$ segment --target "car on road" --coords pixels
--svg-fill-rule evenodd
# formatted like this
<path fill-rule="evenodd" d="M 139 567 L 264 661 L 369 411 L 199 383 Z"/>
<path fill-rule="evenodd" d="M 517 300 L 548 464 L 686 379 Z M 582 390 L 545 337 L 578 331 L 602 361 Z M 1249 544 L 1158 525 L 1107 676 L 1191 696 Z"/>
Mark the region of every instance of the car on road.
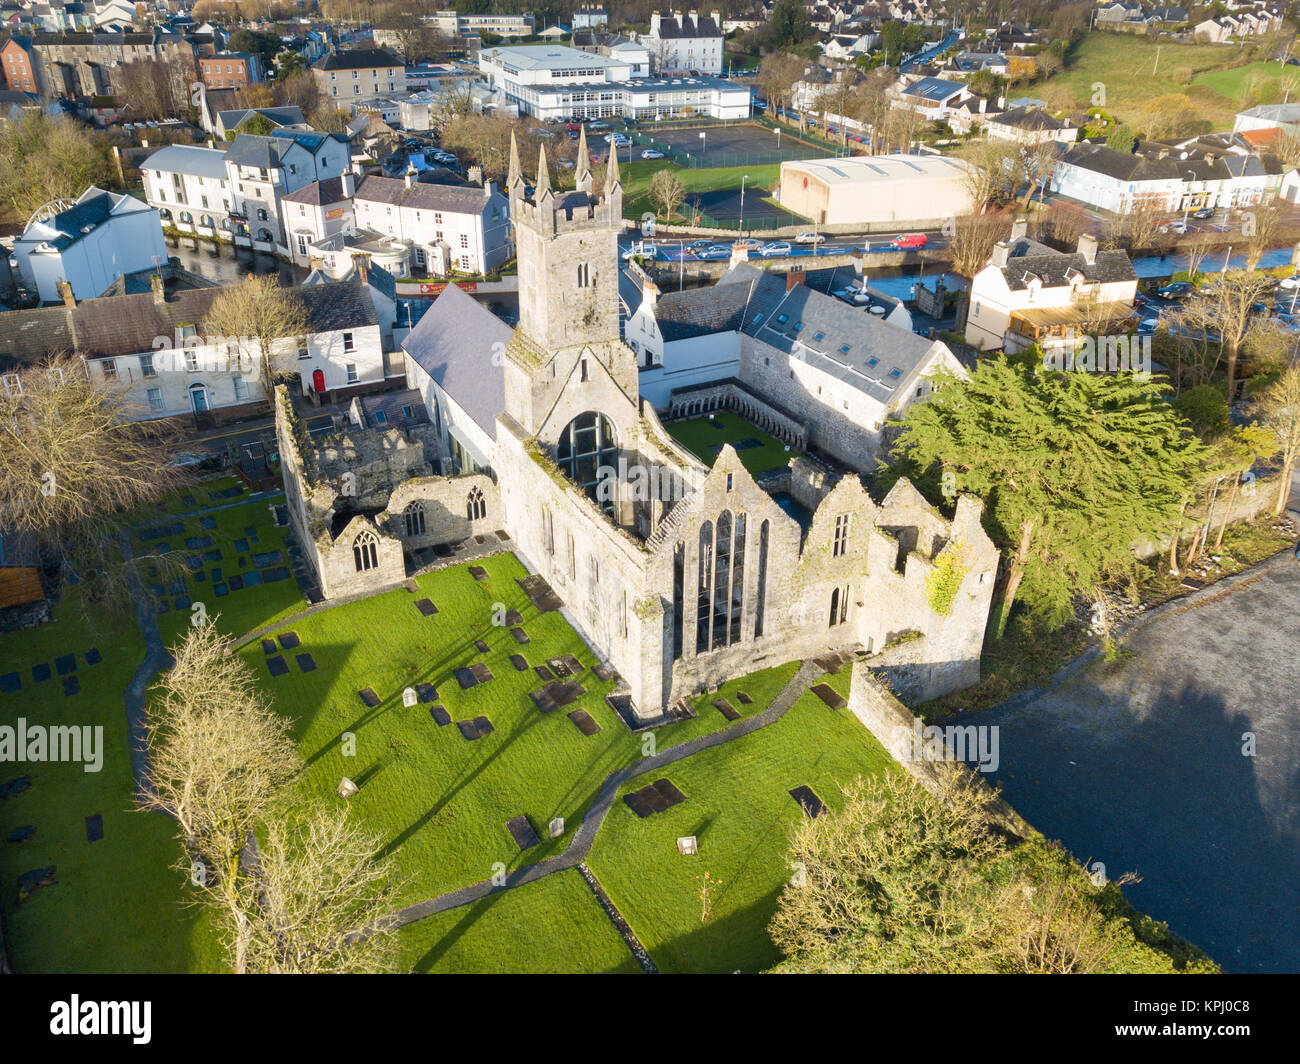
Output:
<path fill-rule="evenodd" d="M 621 253 L 621 259 L 624 261 L 629 261 L 637 257 L 642 256 L 653 257 L 656 252 L 656 244 L 639 242 L 633 244 Z"/>
<path fill-rule="evenodd" d="M 714 245 L 709 247 L 701 249 L 696 252 L 698 258 L 704 261 L 719 261 L 731 259 L 731 247 L 723 245 Z"/>
<path fill-rule="evenodd" d="M 686 247 L 692 250 L 698 250 L 714 246 L 715 242 L 707 239 L 701 239 L 687 243 Z"/>
<path fill-rule="evenodd" d="M 1166 299 L 1179 300 L 1187 298 L 1193 292 L 1193 286 L 1190 282 L 1180 281 L 1167 284 L 1158 289 L 1156 294 Z"/>
<path fill-rule="evenodd" d="M 781 241 L 766 243 L 761 247 L 760 254 L 764 256 L 782 256 L 791 254 L 793 247 L 789 242 Z"/>
<path fill-rule="evenodd" d="M 799 244 L 819 244 L 824 242 L 826 238 L 824 235 L 811 232 L 803 232 L 796 235 L 795 242 Z"/>
<path fill-rule="evenodd" d="M 755 238 L 742 238 L 735 241 L 734 243 L 744 246 L 751 251 L 760 251 L 764 244 Z"/>
<path fill-rule="evenodd" d="M 928 237 L 924 234 L 905 234 L 894 238 L 890 243 L 894 248 L 907 249 L 924 247 L 928 242 Z"/>
<path fill-rule="evenodd" d="M 1212 219 L 1216 213 L 1214 208 L 1205 207 L 1192 212 L 1190 217 L 1200 220 Z"/>
<path fill-rule="evenodd" d="M 665 157 L 664 153 L 654 149 L 645 149 L 640 154 L 641 159 L 646 160 L 654 160 L 666 158 Z"/>

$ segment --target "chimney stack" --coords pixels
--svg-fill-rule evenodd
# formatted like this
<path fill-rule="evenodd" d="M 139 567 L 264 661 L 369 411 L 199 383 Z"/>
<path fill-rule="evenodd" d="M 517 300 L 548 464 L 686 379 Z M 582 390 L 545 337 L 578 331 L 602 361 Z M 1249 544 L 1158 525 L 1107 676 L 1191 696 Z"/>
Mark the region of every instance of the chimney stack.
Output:
<path fill-rule="evenodd" d="M 1081 234 L 1078 241 L 1077 251 L 1083 257 L 1084 261 L 1087 265 L 1094 265 L 1096 261 L 1096 257 L 1098 248 L 1098 238 L 1090 234 Z"/>
<path fill-rule="evenodd" d="M 163 278 L 160 273 L 155 273 L 150 276 L 150 281 L 154 304 L 163 304 L 166 300 Z"/>
<path fill-rule="evenodd" d="M 342 193 L 344 198 L 351 199 L 355 194 L 355 175 L 350 169 L 341 175 Z"/>
<path fill-rule="evenodd" d="M 481 166 L 474 165 L 467 168 L 467 178 L 470 183 L 474 185 L 483 185 L 483 172 Z"/>
<path fill-rule="evenodd" d="M 1010 252 L 1010 247 L 1008 243 L 1003 241 L 998 243 L 994 246 L 990 260 L 991 265 L 1001 268 L 1005 268 L 1009 262 Z"/>
<path fill-rule="evenodd" d="M 360 280 L 364 283 L 368 283 L 368 269 L 371 256 L 367 253 L 354 253 L 352 257 L 353 262 Z"/>
<path fill-rule="evenodd" d="M 805 272 L 802 270 L 790 270 L 786 276 L 786 291 L 788 292 L 805 283 Z"/>
<path fill-rule="evenodd" d="M 1028 219 L 1023 217 L 1017 217 L 1013 222 L 1010 237 L 1011 242 L 1027 237 Z"/>
<path fill-rule="evenodd" d="M 76 299 L 71 284 L 65 279 L 60 279 L 57 283 L 57 288 L 61 296 L 66 307 L 71 309 L 76 307 Z"/>
<path fill-rule="evenodd" d="M 415 182 L 416 175 L 416 171 L 413 166 L 408 168 L 404 175 L 405 188 L 411 188 Z"/>
<path fill-rule="evenodd" d="M 647 304 L 652 308 L 656 306 L 660 294 L 660 290 L 655 282 L 647 277 L 643 282 L 642 286 L 643 304 Z"/>
<path fill-rule="evenodd" d="M 731 258 L 729 264 L 729 268 L 733 268 L 749 261 L 749 248 L 747 244 L 741 243 L 735 243 L 732 247 Z"/>

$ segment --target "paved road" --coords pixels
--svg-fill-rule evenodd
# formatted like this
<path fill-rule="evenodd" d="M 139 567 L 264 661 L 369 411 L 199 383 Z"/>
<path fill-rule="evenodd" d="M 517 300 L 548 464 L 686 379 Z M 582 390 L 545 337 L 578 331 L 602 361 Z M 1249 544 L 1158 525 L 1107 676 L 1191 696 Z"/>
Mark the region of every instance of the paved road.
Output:
<path fill-rule="evenodd" d="M 980 723 L 1000 725 L 1001 766 L 997 778 L 1014 807 L 1047 836 L 1061 839 L 1080 860 L 1102 861 L 1110 877 L 1137 870 L 1144 878 L 1124 890 L 1133 903 L 1205 950 L 1229 972 L 1300 972 L 1300 612 L 1300 566 L 1287 558 L 1227 593 L 1201 595 L 1194 606 L 1174 607 L 1133 634 L 1127 644 L 1136 656 L 1113 672 L 1098 662 L 1023 706 L 1011 701 L 980 716 Z M 1255 756 L 1242 754 L 1247 735 L 1254 735 Z"/>

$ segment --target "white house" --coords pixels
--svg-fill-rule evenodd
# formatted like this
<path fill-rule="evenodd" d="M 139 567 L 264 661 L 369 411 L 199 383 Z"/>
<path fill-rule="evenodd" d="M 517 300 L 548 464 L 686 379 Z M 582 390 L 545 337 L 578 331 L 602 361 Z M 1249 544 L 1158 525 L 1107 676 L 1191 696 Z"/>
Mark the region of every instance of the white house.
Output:
<path fill-rule="evenodd" d="M 694 11 L 684 14 L 677 12 L 666 14 L 654 10 L 651 14 L 650 32 L 642 38 L 650 52 L 654 71 L 664 75 L 688 74 L 715 75 L 722 71 L 724 62 L 721 13 L 714 11 L 705 17 Z"/>
<path fill-rule="evenodd" d="M 267 136 L 240 134 L 224 148 L 204 148 L 174 144 L 151 154 L 141 165 L 146 201 L 158 211 L 164 225 L 183 231 L 215 236 L 245 246 L 289 254 L 287 231 L 279 207 L 284 196 L 317 181 L 341 177 L 351 164 L 348 142 L 338 135 L 279 128 Z"/>
<path fill-rule="evenodd" d="M 1081 235 L 1076 253 L 1060 252 L 1025 237 L 1025 221 L 1016 221 L 1010 240 L 996 245 L 988 264 L 972 279 L 965 335 L 966 342 L 982 350 L 1004 349 L 1014 351 L 1066 336 L 1071 329 L 1077 335 L 1111 331 L 1130 318 L 1138 280 L 1127 254 L 1121 250 L 1099 251 L 1095 236 Z"/>
<path fill-rule="evenodd" d="M 355 227 L 352 199 L 355 191 L 355 179 L 353 174 L 347 173 L 339 177 L 316 181 L 282 197 L 281 210 L 287 234 L 290 255 L 296 265 L 309 265 L 311 258 L 310 247 L 328 237 Z"/>
<path fill-rule="evenodd" d="M 1029 145 L 1055 141 L 1066 144 L 1075 143 L 1080 129 L 1065 119 L 1058 119 L 1037 108 L 1013 108 L 999 114 L 989 116 L 985 121 L 989 139 L 1011 141 L 1021 144 Z"/>
<path fill-rule="evenodd" d="M 952 109 L 973 95 L 963 83 L 933 77 L 920 79 L 903 89 L 898 98 L 893 101 L 894 106 L 910 108 L 928 120 L 946 121 Z"/>
<path fill-rule="evenodd" d="M 353 214 L 356 227 L 408 245 L 413 267 L 442 277 L 452 273 L 487 274 L 513 257 L 509 219 L 509 203 L 492 182 L 479 186 L 457 186 L 418 181 L 410 172 L 402 180 L 369 175 L 358 185 L 353 201 Z"/>
<path fill-rule="evenodd" d="M 91 186 L 72 204 L 65 205 L 56 212 L 32 221 L 14 243 L 13 254 L 23 281 L 34 289 L 43 303 L 60 300 L 59 281 L 70 282 L 75 298 L 86 299 L 100 295 L 121 276 L 158 266 L 167 261 L 167 253 L 157 210 L 131 196 L 118 194 Z"/>
<path fill-rule="evenodd" d="M 8 329 L 0 336 L 0 355 L 24 363 L 38 362 L 54 352 L 67 351 L 83 357 L 91 381 L 125 391 L 128 409 L 139 420 L 195 415 L 201 423 L 216 423 L 263 412 L 266 398 L 260 380 L 261 353 L 254 340 L 240 345 L 210 340 L 202 334 L 202 323 L 223 289 L 215 287 L 166 292 L 160 275 L 154 275 L 151 291 L 78 301 L 65 283 L 62 304 L 7 314 Z M 381 328 L 367 283 L 360 280 L 302 286 L 291 290 L 304 305 L 310 332 L 281 344 L 280 365 L 295 369 L 303 395 L 339 397 L 383 385 L 386 378 Z"/>

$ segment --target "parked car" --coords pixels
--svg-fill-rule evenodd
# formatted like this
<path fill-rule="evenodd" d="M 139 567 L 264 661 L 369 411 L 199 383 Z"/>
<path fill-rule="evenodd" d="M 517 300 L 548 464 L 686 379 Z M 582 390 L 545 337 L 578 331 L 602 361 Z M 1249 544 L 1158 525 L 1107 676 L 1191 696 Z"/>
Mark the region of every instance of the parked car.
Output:
<path fill-rule="evenodd" d="M 1294 275 L 1290 277 L 1282 279 L 1279 283 L 1280 288 L 1288 290 L 1292 290 L 1300 287 L 1300 275 Z"/>
<path fill-rule="evenodd" d="M 1197 210 L 1191 213 L 1191 217 L 1200 220 L 1212 219 L 1216 213 L 1214 208 L 1205 207 Z"/>
<path fill-rule="evenodd" d="M 801 244 L 819 244 L 824 242 L 826 238 L 824 235 L 811 232 L 801 232 L 796 237 L 796 243 Z"/>
<path fill-rule="evenodd" d="M 924 247 L 928 242 L 928 237 L 924 234 L 907 234 L 896 237 L 890 242 L 893 247 L 903 249 L 907 249 Z"/>
<path fill-rule="evenodd" d="M 792 246 L 789 242 L 781 241 L 776 241 L 763 245 L 760 250 L 760 254 L 764 256 L 778 256 L 789 255 L 793 250 Z"/>
<path fill-rule="evenodd" d="M 1158 295 L 1166 299 L 1179 300 L 1187 298 L 1193 292 L 1193 286 L 1190 282 L 1180 281 L 1167 284 L 1156 290 Z"/>
<path fill-rule="evenodd" d="M 1141 319 L 1137 327 L 1137 332 L 1144 335 L 1154 333 L 1159 325 L 1160 320 L 1158 316 L 1149 316 Z"/>
<path fill-rule="evenodd" d="M 685 245 L 690 249 L 696 251 L 714 246 L 714 241 L 705 239 L 695 240 Z"/>
<path fill-rule="evenodd" d="M 731 248 L 723 245 L 715 245 L 698 250 L 696 253 L 699 258 L 704 261 L 719 261 L 728 260 L 731 255 Z"/>
<path fill-rule="evenodd" d="M 643 256 L 654 257 L 656 250 L 656 246 L 651 243 L 640 242 L 632 244 L 629 248 L 622 252 L 620 257 L 624 261 L 629 261 L 636 257 Z"/>
<path fill-rule="evenodd" d="M 1182 235 L 1187 233 L 1189 227 L 1184 223 L 1177 221 L 1170 221 L 1162 223 L 1159 227 L 1160 233 L 1170 233 Z"/>
<path fill-rule="evenodd" d="M 661 159 L 665 158 L 664 153 L 653 149 L 646 149 L 641 152 L 640 157 L 644 160 Z"/>
<path fill-rule="evenodd" d="M 621 147 L 629 145 L 631 142 L 625 135 L 617 133 L 611 133 L 605 135 L 603 139 L 608 143 L 614 146 Z"/>

